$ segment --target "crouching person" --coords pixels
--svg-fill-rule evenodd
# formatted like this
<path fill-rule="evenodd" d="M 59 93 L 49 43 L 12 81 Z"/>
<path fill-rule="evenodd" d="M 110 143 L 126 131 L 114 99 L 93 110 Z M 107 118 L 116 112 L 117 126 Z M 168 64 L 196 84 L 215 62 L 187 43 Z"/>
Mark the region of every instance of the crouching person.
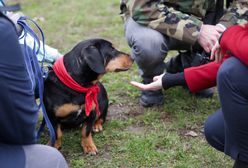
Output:
<path fill-rule="evenodd" d="M 36 135 L 35 128 L 38 117 L 38 107 L 35 100 L 34 91 L 34 85 L 27 69 L 23 52 L 18 41 L 18 36 L 14 25 L 5 15 L 0 12 L 0 39 L 1 43 L 0 50 L 0 91 L 1 89 L 0 99 L 0 167 L 5 168 L 13 168 L 17 167 L 22 168 L 26 167 L 45 168 L 68 168 L 67 164 L 61 153 L 54 148 L 48 146 L 36 144 Z"/>
<path fill-rule="evenodd" d="M 203 75 L 198 80 L 194 80 L 196 86 L 198 83 L 203 89 L 207 86 L 213 86 L 217 78 L 217 85 L 220 99 L 221 107 L 219 110 L 210 116 L 205 123 L 205 137 L 209 144 L 218 150 L 223 152 L 231 157 L 235 160 L 234 168 L 248 168 L 248 93 L 248 24 L 246 27 L 238 26 L 233 26 L 227 29 L 223 34 L 220 40 L 220 44 L 216 43 L 212 50 L 211 56 L 216 62 L 209 63 L 210 67 L 216 67 L 213 69 L 209 69 L 211 76 L 207 75 Z M 168 74 L 164 74 L 154 77 L 154 82 L 147 85 L 136 82 L 131 82 L 131 84 L 143 90 L 157 90 L 162 88 L 167 89 L 170 87 L 180 85 L 185 85 L 191 88 L 191 84 L 187 79 L 187 69 L 185 73 L 173 74 L 175 75 Z M 205 70 L 208 65 L 202 65 Z M 205 84 L 201 84 L 203 80 Z"/>
<path fill-rule="evenodd" d="M 215 60 L 221 62 L 223 57 L 226 53 L 230 53 L 231 57 L 227 58 L 222 64 L 218 72 L 217 79 L 217 83 L 221 105 L 221 109 L 220 109 L 208 118 L 205 124 L 205 135 L 208 142 L 215 148 L 219 150 L 232 157 L 235 161 L 234 168 L 248 168 L 248 98 L 248 28 L 248 24 L 246 27 L 236 26 L 231 27 L 225 32 L 220 40 L 220 47 L 217 43 L 212 52 L 213 57 L 215 57 Z"/>

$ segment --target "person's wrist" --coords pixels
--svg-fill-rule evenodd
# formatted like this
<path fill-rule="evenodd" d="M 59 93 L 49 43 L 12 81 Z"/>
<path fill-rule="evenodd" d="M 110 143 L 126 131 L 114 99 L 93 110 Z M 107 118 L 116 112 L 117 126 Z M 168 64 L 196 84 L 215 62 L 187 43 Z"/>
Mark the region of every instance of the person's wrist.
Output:
<path fill-rule="evenodd" d="M 198 35 L 197 39 L 198 43 L 202 32 L 202 30 L 204 26 L 204 24 L 202 24 Z"/>
<path fill-rule="evenodd" d="M 222 28 L 225 32 L 226 28 L 223 24 L 217 23 L 219 24 L 215 25 L 221 28 Z"/>
<path fill-rule="evenodd" d="M 17 23 L 19 19 L 23 16 L 24 16 L 24 14 L 20 12 L 15 13 L 11 12 L 9 12 L 6 14 L 8 17 L 15 25 L 18 35 L 21 35 L 23 28 Z"/>

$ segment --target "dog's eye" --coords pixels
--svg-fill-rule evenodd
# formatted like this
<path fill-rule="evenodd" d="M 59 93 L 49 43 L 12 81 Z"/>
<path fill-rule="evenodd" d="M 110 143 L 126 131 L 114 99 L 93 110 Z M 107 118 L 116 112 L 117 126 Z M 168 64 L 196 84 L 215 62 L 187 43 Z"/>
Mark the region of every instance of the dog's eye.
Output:
<path fill-rule="evenodd" d="M 114 52 L 115 51 L 112 47 L 111 51 Z"/>

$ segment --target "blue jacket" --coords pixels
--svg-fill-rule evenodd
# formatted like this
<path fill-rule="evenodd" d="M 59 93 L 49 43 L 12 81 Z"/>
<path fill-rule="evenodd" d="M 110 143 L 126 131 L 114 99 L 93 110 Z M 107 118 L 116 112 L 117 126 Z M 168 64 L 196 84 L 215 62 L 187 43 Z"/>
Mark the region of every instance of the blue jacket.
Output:
<path fill-rule="evenodd" d="M 34 95 L 33 85 L 30 80 L 29 74 L 26 68 L 26 65 L 24 59 L 24 55 L 22 52 L 15 29 L 14 25 L 5 17 L 1 13 L 0 20 L 0 39 L 1 43 L 0 48 L 0 143 L 13 144 L 31 144 L 36 142 L 35 128 L 38 117 L 38 107 L 37 107 Z"/>

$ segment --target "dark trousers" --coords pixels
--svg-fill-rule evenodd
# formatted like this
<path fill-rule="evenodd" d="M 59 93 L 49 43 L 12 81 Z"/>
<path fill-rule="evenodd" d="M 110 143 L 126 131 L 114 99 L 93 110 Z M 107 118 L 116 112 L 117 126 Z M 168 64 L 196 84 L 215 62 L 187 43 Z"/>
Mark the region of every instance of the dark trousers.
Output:
<path fill-rule="evenodd" d="M 224 62 L 221 66 L 219 70 L 217 79 L 217 83 L 221 105 L 221 109 L 220 109 L 209 117 L 205 123 L 205 136 L 208 143 L 218 150 L 223 152 L 231 157 L 236 160 L 238 158 L 243 161 L 248 162 L 248 66 L 244 65 L 240 60 L 234 57 L 231 57 Z"/>

